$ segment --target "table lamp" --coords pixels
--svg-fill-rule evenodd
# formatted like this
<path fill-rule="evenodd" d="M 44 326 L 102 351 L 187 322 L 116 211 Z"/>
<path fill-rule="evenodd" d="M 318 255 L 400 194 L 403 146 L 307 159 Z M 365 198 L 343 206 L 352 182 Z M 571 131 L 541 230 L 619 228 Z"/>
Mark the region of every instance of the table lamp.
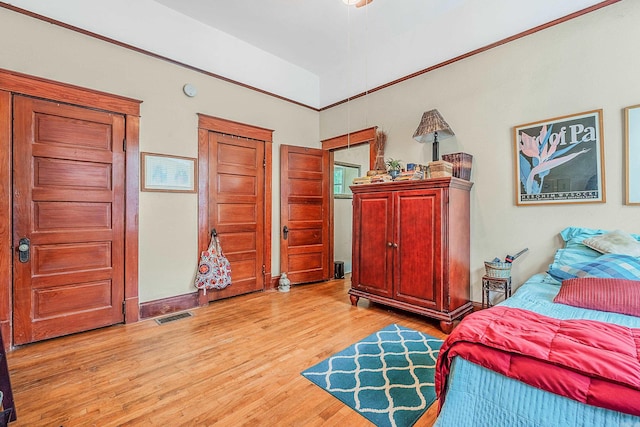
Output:
<path fill-rule="evenodd" d="M 444 139 L 455 135 L 453 131 L 440 114 L 437 109 L 433 109 L 424 113 L 418 127 L 414 133 L 413 138 L 420 143 L 425 143 L 432 142 L 432 162 L 429 163 L 429 171 L 431 177 L 436 177 L 451 176 L 452 168 L 452 163 L 441 161 L 439 157 L 439 138 Z"/>

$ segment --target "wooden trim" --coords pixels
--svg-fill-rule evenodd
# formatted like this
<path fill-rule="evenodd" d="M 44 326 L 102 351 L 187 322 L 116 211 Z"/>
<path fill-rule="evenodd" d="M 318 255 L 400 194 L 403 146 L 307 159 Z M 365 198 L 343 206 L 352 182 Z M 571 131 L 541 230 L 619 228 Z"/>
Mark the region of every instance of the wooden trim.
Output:
<path fill-rule="evenodd" d="M 19 94 L 37 97 L 45 97 L 61 102 L 129 115 L 139 116 L 140 105 L 141 101 L 116 95 L 76 86 L 65 83 L 61 83 L 0 68 L 0 89 Z"/>
<path fill-rule="evenodd" d="M 183 311 L 200 306 L 198 292 L 194 292 L 188 294 L 180 295 L 152 301 L 146 302 L 140 304 L 140 316 L 141 320 L 179 311 Z"/>
<path fill-rule="evenodd" d="M 209 183 L 208 178 L 209 174 L 208 151 L 209 130 L 200 127 L 198 131 L 198 247 L 200 252 L 206 249 L 208 242 L 210 230 L 208 228 L 208 205 Z M 198 305 L 203 306 L 208 305 L 208 298 L 206 294 L 198 291 Z"/>
<path fill-rule="evenodd" d="M 565 22 L 616 3 L 622 0 L 607 0 L 554 20 L 525 31 L 471 51 L 450 59 L 426 68 L 358 94 L 326 106 L 320 108 L 319 111 L 324 111 L 352 100 L 359 98 L 413 78 L 427 73 L 468 58 L 500 46 Z"/>
<path fill-rule="evenodd" d="M 198 113 L 198 244 L 199 250 L 205 250 L 209 243 L 208 215 L 209 173 L 208 154 L 209 132 L 214 132 L 258 140 L 264 142 L 264 222 L 264 273 L 262 277 L 264 288 L 269 287 L 271 278 L 272 240 L 271 230 L 272 226 L 272 148 L 273 130 L 268 129 Z M 199 305 L 206 305 L 209 301 L 204 292 L 199 292 Z"/>
<path fill-rule="evenodd" d="M 9 349 L 13 341 L 11 324 L 12 312 L 12 262 L 13 258 L 12 241 L 12 219 L 11 166 L 12 110 L 11 93 L 0 90 L 0 219 L 0 330 L 2 334 L 5 349 Z"/>
<path fill-rule="evenodd" d="M 125 119 L 125 136 L 127 143 L 125 155 L 126 169 L 125 174 L 126 178 L 125 227 L 125 323 L 137 322 L 139 318 L 139 283 L 138 279 L 139 267 L 138 263 L 139 259 L 139 226 L 138 222 L 139 204 L 139 124 L 140 118 L 136 115 L 127 115 Z"/>
<path fill-rule="evenodd" d="M 265 186 L 264 217 L 265 222 L 264 227 L 264 246 L 265 266 L 263 278 L 263 282 L 265 286 L 268 285 L 271 277 L 272 245 L 272 193 L 272 166 L 273 162 L 272 157 L 273 144 L 270 139 L 269 141 L 264 141 L 265 157 L 265 167 L 264 188 Z"/>
<path fill-rule="evenodd" d="M 318 112 L 318 108 L 310 106 L 294 100 L 267 91 L 202 69 L 138 47 L 71 25 L 37 13 L 11 5 L 5 2 L 0 2 L 0 7 L 67 29 L 129 50 L 191 70 L 214 78 L 223 81 L 264 94 L 279 99 L 310 109 Z"/>
<path fill-rule="evenodd" d="M 581 10 L 496 42 L 463 54 L 451 59 L 400 78 L 348 98 L 320 108 L 313 107 L 302 103 L 250 85 L 201 69 L 140 48 L 62 22 L 9 4 L 5 2 L 0 2 L 0 7 L 85 35 L 139 53 L 197 72 L 245 88 L 288 102 L 316 111 L 323 111 L 369 94 L 440 68 L 526 36 L 562 23 L 616 3 L 622 0 L 606 0 Z"/>
<path fill-rule="evenodd" d="M 321 142 L 323 150 L 332 150 L 369 143 L 373 140 L 375 140 L 377 130 L 376 126 L 353 132 L 323 140 Z"/>
<path fill-rule="evenodd" d="M 370 169 L 374 168 L 377 152 L 376 154 L 375 144 L 371 143 L 375 141 L 377 130 L 377 126 L 372 127 L 327 139 L 321 141 L 323 150 L 332 151 L 339 149 L 355 146 L 367 143 L 369 144 L 370 152 L 369 156 L 370 160 Z"/>
<path fill-rule="evenodd" d="M 270 289 L 277 289 L 279 285 L 279 280 L 280 276 L 274 276 L 276 277 L 271 277 L 268 283 L 270 284 Z"/>
<path fill-rule="evenodd" d="M 225 119 L 202 114 L 198 114 L 198 127 L 212 131 L 225 134 L 237 136 L 269 142 L 272 142 L 272 138 L 273 130 L 250 125 Z"/>

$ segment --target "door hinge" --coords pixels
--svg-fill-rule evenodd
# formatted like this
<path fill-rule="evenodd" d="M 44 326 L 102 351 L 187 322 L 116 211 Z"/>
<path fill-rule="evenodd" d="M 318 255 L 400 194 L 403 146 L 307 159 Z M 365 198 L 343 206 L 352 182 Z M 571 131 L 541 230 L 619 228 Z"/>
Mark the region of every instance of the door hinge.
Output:
<path fill-rule="evenodd" d="M 122 304 L 122 314 L 125 315 L 126 315 L 126 301 L 123 301 Z"/>
<path fill-rule="evenodd" d="M 263 168 L 266 168 L 266 156 L 264 156 L 263 159 Z"/>
<path fill-rule="evenodd" d="M 123 151 L 126 151 L 127 146 L 127 142 L 126 139 L 123 139 Z"/>
<path fill-rule="evenodd" d="M 266 273 L 266 266 L 264 265 L 262 265 L 262 271 L 263 277 Z"/>

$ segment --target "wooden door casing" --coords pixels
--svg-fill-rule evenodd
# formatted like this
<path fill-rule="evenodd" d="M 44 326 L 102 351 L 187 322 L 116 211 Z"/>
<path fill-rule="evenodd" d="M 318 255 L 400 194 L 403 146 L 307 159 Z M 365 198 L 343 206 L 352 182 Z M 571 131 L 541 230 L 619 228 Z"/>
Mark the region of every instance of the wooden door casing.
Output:
<path fill-rule="evenodd" d="M 125 165 L 123 145 L 126 124 L 122 115 L 19 96 L 14 98 L 14 176 L 14 219 L 13 246 L 17 247 L 21 238 L 30 238 L 31 256 L 27 263 L 14 258 L 14 344 L 22 344 L 123 322 L 124 280 L 124 253 Z"/>
<path fill-rule="evenodd" d="M 264 142 L 209 132 L 209 146 L 208 155 L 209 173 L 208 222 L 211 228 L 216 230 L 222 248 L 231 265 L 232 277 L 232 285 L 222 290 L 212 290 L 206 293 L 210 301 L 256 291 L 264 290 L 263 272 L 265 268 L 263 251 L 265 226 L 264 209 Z"/>
<path fill-rule="evenodd" d="M 261 270 L 256 281 L 256 287 L 260 284 L 260 289 L 265 289 L 267 285 L 271 284 L 271 251 L 272 193 L 271 189 L 272 181 L 271 175 L 272 167 L 272 130 L 267 129 L 202 114 L 198 114 L 198 197 L 199 201 L 198 214 L 198 246 L 200 251 L 205 250 L 209 244 L 211 231 L 217 223 L 211 221 L 210 204 L 215 203 L 214 192 L 211 188 L 217 181 L 211 181 L 211 174 L 210 169 L 218 169 L 217 160 L 209 158 L 214 155 L 210 151 L 210 142 L 213 134 L 249 143 L 262 145 L 263 158 L 258 166 L 254 165 L 254 169 L 261 168 L 262 175 L 260 187 L 255 190 L 261 199 L 262 212 L 255 212 L 256 217 L 262 215 L 262 235 L 254 237 L 255 241 L 256 257 L 261 257 L 262 261 Z M 199 305 L 206 305 L 212 299 L 224 298 L 233 296 L 233 281 L 231 286 L 213 295 L 211 291 L 205 293 L 200 291 L 198 295 Z M 242 247 L 235 247 L 236 242 L 222 240 L 224 253 L 229 257 L 235 251 L 241 252 Z M 230 189 L 249 178 L 239 178 L 225 177 L 226 188 Z M 232 263 L 232 281 L 240 271 L 234 268 Z M 233 211 L 226 209 L 227 218 L 231 218 Z M 232 151 L 243 151 L 242 147 L 238 148 L 228 147 Z M 227 167 L 233 169 L 231 165 L 221 167 L 223 172 Z M 230 160 L 231 164 L 239 160 Z M 246 250 L 246 243 L 241 244 Z"/>
<path fill-rule="evenodd" d="M 12 271 L 15 254 L 13 246 L 12 206 L 13 202 L 12 187 L 12 130 L 13 112 L 12 99 L 14 95 L 23 95 L 46 99 L 59 103 L 78 105 L 89 108 L 121 114 L 125 119 L 125 137 L 127 143 L 125 173 L 126 177 L 125 190 L 126 194 L 125 215 L 125 323 L 135 322 L 139 320 L 138 285 L 138 257 L 139 157 L 139 114 L 141 101 L 134 99 L 59 82 L 4 69 L 0 69 L 0 214 L 0 283 L 5 285 L 0 286 L 0 326 L 6 347 L 13 346 L 13 300 Z"/>
<path fill-rule="evenodd" d="M 286 273 L 292 284 L 311 283 L 330 279 L 332 272 L 330 266 L 333 261 L 330 257 L 330 177 L 331 170 L 329 166 L 330 156 L 328 151 L 296 146 L 282 145 L 280 154 L 281 182 L 281 190 L 280 271 Z M 288 227 L 285 239 L 284 227 Z"/>

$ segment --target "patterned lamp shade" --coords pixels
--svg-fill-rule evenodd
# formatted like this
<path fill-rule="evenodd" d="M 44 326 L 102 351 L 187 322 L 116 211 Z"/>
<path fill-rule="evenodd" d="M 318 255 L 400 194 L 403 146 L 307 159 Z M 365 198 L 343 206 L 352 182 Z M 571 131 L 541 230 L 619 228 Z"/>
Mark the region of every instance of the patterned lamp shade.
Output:
<path fill-rule="evenodd" d="M 455 135 L 450 127 L 436 109 L 434 109 L 424 113 L 418 127 L 414 133 L 413 138 L 420 143 L 426 143 L 433 142 L 433 161 L 439 160 L 438 147 L 438 139 L 444 139 Z"/>

